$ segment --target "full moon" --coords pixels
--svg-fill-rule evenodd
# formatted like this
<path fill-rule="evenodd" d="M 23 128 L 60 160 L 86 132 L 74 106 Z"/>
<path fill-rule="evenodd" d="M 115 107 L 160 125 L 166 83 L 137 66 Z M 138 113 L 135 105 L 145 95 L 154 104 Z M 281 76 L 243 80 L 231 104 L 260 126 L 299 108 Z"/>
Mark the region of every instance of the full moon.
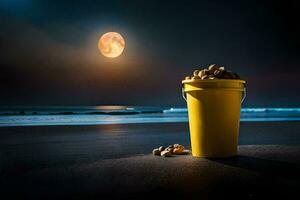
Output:
<path fill-rule="evenodd" d="M 108 32 L 104 34 L 103 34 L 99 40 L 98 45 L 98 47 L 100 51 L 103 56 L 111 58 L 115 58 L 121 55 L 125 47 L 125 41 L 124 39 L 119 33 L 115 32 Z"/>

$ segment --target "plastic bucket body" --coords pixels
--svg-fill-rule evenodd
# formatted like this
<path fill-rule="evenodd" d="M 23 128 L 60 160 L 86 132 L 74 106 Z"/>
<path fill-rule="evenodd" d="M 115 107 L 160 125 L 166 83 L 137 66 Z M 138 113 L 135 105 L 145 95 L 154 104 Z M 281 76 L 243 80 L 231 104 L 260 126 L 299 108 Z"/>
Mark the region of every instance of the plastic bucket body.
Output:
<path fill-rule="evenodd" d="M 237 155 L 237 149 L 239 132 L 240 116 L 240 111 L 242 99 L 245 94 L 245 89 L 244 87 L 245 81 L 241 80 L 215 79 L 209 80 L 186 80 L 182 81 L 183 85 L 183 91 L 186 96 L 188 111 L 192 155 L 196 157 L 227 157 Z"/>

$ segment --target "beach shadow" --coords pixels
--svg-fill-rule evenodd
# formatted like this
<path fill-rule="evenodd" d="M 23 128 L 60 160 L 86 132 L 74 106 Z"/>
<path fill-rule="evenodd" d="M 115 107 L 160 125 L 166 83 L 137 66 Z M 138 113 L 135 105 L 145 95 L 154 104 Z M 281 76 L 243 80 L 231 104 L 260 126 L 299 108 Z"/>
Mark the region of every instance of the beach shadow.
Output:
<path fill-rule="evenodd" d="M 208 159 L 210 160 L 219 163 L 235 167 L 252 171 L 268 176 L 277 177 L 294 180 L 300 180 L 300 164 L 296 163 L 287 162 L 274 160 L 264 159 L 254 157 L 239 155 L 234 157 L 228 158 L 224 158 Z"/>

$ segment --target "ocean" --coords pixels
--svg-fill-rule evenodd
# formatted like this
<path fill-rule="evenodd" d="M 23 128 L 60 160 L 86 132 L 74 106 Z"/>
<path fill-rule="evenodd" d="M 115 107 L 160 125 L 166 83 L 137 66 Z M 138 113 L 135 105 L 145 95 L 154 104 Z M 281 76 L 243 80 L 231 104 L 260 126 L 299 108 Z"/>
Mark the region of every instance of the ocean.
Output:
<path fill-rule="evenodd" d="M 88 125 L 111 124 L 121 124 L 144 123 L 165 123 L 188 122 L 188 113 L 187 108 L 169 107 L 154 107 L 132 106 L 48 106 L 44 107 L 36 106 L 27 107 L 19 106 L 13 107 L 0 107 L 0 127 L 19 126 L 38 126 L 61 125 Z M 244 122 L 293 121 L 300 121 L 300 108 L 241 108 L 241 121 Z"/>

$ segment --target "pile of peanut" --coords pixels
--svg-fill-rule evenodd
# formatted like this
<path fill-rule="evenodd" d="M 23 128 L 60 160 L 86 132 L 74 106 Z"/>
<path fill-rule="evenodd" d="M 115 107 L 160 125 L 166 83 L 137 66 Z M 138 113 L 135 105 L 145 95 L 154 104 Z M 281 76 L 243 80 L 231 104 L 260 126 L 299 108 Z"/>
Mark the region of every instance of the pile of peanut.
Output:
<path fill-rule="evenodd" d="M 175 145 L 169 145 L 166 149 L 164 146 L 158 147 L 160 148 L 153 149 L 152 154 L 153 152 L 153 155 L 166 157 L 170 157 L 174 154 L 178 154 L 176 155 L 183 154 L 185 149 L 185 147 L 183 145 L 177 144 L 173 144 Z"/>
<path fill-rule="evenodd" d="M 240 79 L 239 75 L 228 70 L 224 70 L 226 69 L 222 66 L 220 66 L 220 67 L 214 64 L 210 65 L 206 68 L 201 70 L 196 70 L 193 72 L 193 76 L 190 77 L 190 76 L 185 77 L 185 80 L 190 80 L 190 79 L 194 80 L 201 79 L 201 80 L 208 79 Z"/>

